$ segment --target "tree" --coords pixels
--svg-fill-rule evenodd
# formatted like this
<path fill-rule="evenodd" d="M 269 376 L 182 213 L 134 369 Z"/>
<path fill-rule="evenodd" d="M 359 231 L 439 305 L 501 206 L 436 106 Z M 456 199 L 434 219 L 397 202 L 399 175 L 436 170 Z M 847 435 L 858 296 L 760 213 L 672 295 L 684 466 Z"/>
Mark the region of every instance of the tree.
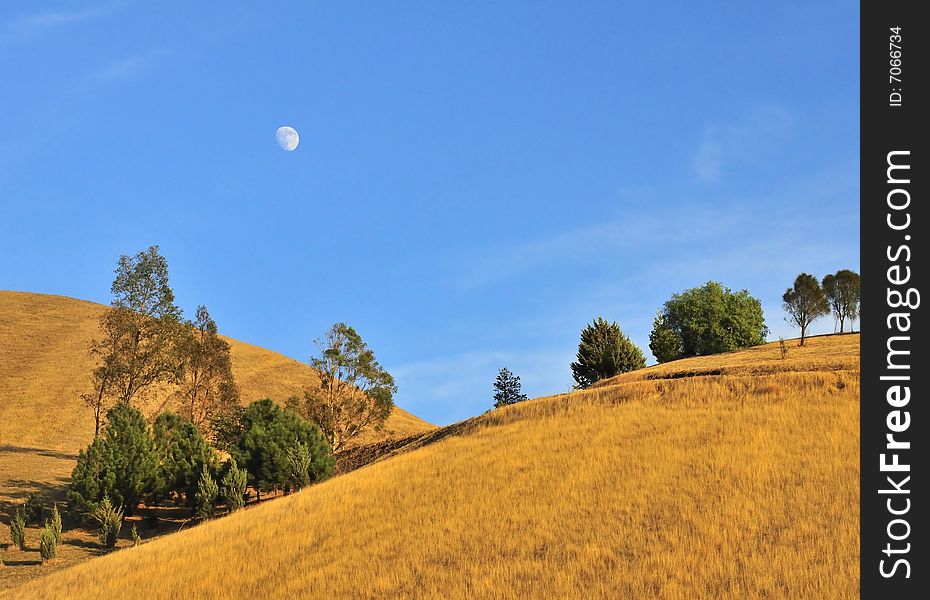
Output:
<path fill-rule="evenodd" d="M 805 342 L 807 329 L 814 320 L 830 313 L 830 307 L 823 289 L 815 277 L 806 273 L 802 273 L 797 276 L 792 287 L 787 289 L 783 296 L 784 308 L 789 315 L 786 320 L 793 323 L 801 329 L 800 346 L 804 346 Z"/>
<path fill-rule="evenodd" d="M 216 324 L 202 304 L 197 310 L 195 320 L 181 329 L 177 345 L 178 361 L 180 365 L 179 388 L 178 394 L 181 402 L 181 414 L 189 420 L 204 434 L 208 433 L 210 421 L 226 407 L 238 404 L 239 396 L 233 375 L 229 344 L 219 337 Z"/>
<path fill-rule="evenodd" d="M 324 335 L 323 339 L 315 341 L 321 354 L 310 359 L 310 364 L 318 374 L 318 383 L 315 387 L 305 390 L 304 399 L 289 403 L 301 416 L 319 425 L 334 451 L 338 451 L 349 441 L 367 429 L 381 430 L 394 407 L 393 396 L 397 389 L 393 378 L 377 361 L 372 351 L 353 328 L 343 323 L 336 323 Z"/>
<path fill-rule="evenodd" d="M 599 316 L 596 320 L 582 330 L 577 356 L 577 362 L 571 363 L 572 372 L 578 388 L 586 388 L 599 380 L 609 378 L 618 374 L 645 367 L 645 358 L 641 350 L 624 334 L 616 322 L 609 322 Z"/>
<path fill-rule="evenodd" d="M 111 289 L 114 296 L 111 306 L 101 317 L 100 326 L 102 337 L 91 342 L 91 354 L 97 358 L 98 365 L 94 372 L 94 406 L 100 405 L 107 395 L 116 402 L 128 404 L 155 383 L 173 380 L 177 377 L 178 365 L 173 351 L 181 314 L 174 302 L 174 295 L 169 285 L 167 261 L 158 252 L 157 245 L 132 257 L 120 256 Z"/>
<path fill-rule="evenodd" d="M 58 541 L 54 527 L 50 522 L 46 522 L 44 527 L 40 535 L 40 555 L 43 561 L 49 560 L 55 557 L 57 553 L 57 549 Z"/>
<path fill-rule="evenodd" d="M 302 443 L 306 445 L 311 458 L 311 464 L 308 470 L 308 481 L 313 482 L 328 478 L 332 473 L 335 462 L 328 442 L 318 426 L 305 420 L 293 411 L 282 409 L 269 399 L 264 399 L 249 404 L 242 416 L 242 435 L 230 451 L 237 464 L 243 466 L 248 473 L 248 481 L 257 491 L 287 490 L 291 488 L 288 450 Z"/>
<path fill-rule="evenodd" d="M 502 368 L 496 378 L 494 385 L 494 407 L 498 408 L 502 406 L 508 405 L 527 400 L 527 396 L 522 393 L 520 377 L 515 375 L 506 368 Z"/>
<path fill-rule="evenodd" d="M 10 537 L 13 544 L 21 550 L 25 550 L 26 546 L 25 537 L 26 520 L 21 509 L 17 509 L 11 518 L 10 523 Z"/>
<path fill-rule="evenodd" d="M 163 496 L 173 495 L 179 499 L 182 495 L 188 507 L 193 507 L 199 479 L 204 470 L 212 469 L 215 462 L 213 450 L 190 421 L 176 414 L 166 412 L 157 417 L 153 426 L 155 452 L 158 459 L 158 493 Z"/>
<path fill-rule="evenodd" d="M 94 509 L 91 514 L 92 518 L 98 523 L 99 528 L 98 536 L 103 546 L 107 548 L 111 548 L 115 547 L 123 522 L 124 514 L 123 507 L 115 507 L 112 503 L 108 495 L 105 495 L 102 500 Z"/>
<path fill-rule="evenodd" d="M 242 508 L 245 502 L 247 490 L 247 482 L 248 474 L 244 469 L 240 469 L 234 459 L 229 459 L 227 469 L 220 483 L 220 496 L 231 512 Z"/>
<path fill-rule="evenodd" d="M 212 517 L 214 513 L 216 500 L 219 492 L 218 486 L 210 473 L 210 469 L 205 467 L 199 480 L 196 495 L 196 511 L 198 516 L 204 519 Z"/>
<path fill-rule="evenodd" d="M 292 489 L 299 490 L 310 484 L 310 469 L 312 465 L 312 458 L 308 447 L 306 444 L 298 442 L 295 446 L 287 449 L 287 471 L 288 483 Z"/>
<path fill-rule="evenodd" d="M 826 276 L 822 279 L 822 287 L 830 307 L 839 323 L 840 333 L 844 333 L 844 325 L 847 318 L 852 323 L 858 316 L 860 301 L 860 275 L 850 270 L 844 269 Z"/>
<path fill-rule="evenodd" d="M 77 463 L 73 471 L 68 494 L 69 504 L 74 511 L 92 512 L 104 498 L 111 498 L 130 513 L 142 498 L 153 490 L 156 480 L 158 463 L 153 442 L 145 419 L 140 411 L 125 404 L 119 404 L 108 412 L 106 426 L 102 435 L 97 437 L 87 449 L 79 452 Z"/>
<path fill-rule="evenodd" d="M 708 355 L 750 347 L 764 343 L 768 330 L 764 320 L 761 302 L 744 290 L 734 292 L 718 282 L 710 281 L 703 285 L 674 295 L 663 305 L 654 321 L 650 339 L 650 349 L 658 362 L 662 363 L 687 357 Z"/>
<path fill-rule="evenodd" d="M 50 521 L 49 520 L 55 535 L 56 544 L 61 544 L 62 540 L 62 532 L 63 530 L 61 516 L 56 502 L 54 503 Z"/>

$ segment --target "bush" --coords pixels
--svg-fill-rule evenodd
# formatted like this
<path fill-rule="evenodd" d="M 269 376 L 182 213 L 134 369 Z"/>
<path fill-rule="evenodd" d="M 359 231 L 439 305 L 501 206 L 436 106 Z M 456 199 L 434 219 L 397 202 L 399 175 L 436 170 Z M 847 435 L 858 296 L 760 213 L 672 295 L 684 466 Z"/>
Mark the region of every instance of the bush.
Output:
<path fill-rule="evenodd" d="M 293 447 L 287 449 L 288 476 L 288 484 L 297 491 L 310 484 L 310 470 L 312 463 L 312 459 L 307 445 L 299 442 Z"/>
<path fill-rule="evenodd" d="M 586 388 L 598 380 L 609 378 L 622 373 L 645 367 L 645 358 L 642 352 L 621 330 L 616 322 L 611 323 L 600 317 L 582 330 L 576 361 L 571 364 L 572 373 L 578 388 Z"/>
<path fill-rule="evenodd" d="M 140 535 L 135 524 L 134 524 L 130 530 L 130 534 L 133 542 L 133 546 L 137 546 L 141 544 L 142 540 Z"/>
<path fill-rule="evenodd" d="M 29 493 L 25 500 L 23 507 L 23 515 L 27 524 L 37 524 L 41 523 L 43 508 L 41 497 L 36 493 Z"/>
<path fill-rule="evenodd" d="M 686 290 L 679 294 L 674 294 L 663 306 L 654 322 L 650 340 L 650 350 L 660 363 L 687 357 L 708 355 L 740 349 L 764 343 L 768 330 L 764 320 L 761 302 L 749 295 L 748 291 L 733 292 L 728 288 L 717 282 L 710 281 L 703 286 Z"/>
<path fill-rule="evenodd" d="M 40 536 L 40 554 L 44 562 L 55 557 L 57 553 L 58 535 L 54 527 L 51 522 L 46 522 L 46 523 Z"/>
<path fill-rule="evenodd" d="M 231 512 L 237 510 L 244 506 L 247 489 L 247 482 L 248 474 L 244 469 L 240 469 L 234 459 L 230 459 L 227 470 L 221 481 L 220 490 L 221 498 Z"/>
<path fill-rule="evenodd" d="M 212 517 L 214 513 L 215 505 L 218 494 L 218 487 L 215 481 L 211 475 L 209 469 L 204 468 L 200 478 L 197 491 L 195 495 L 196 499 L 196 509 L 197 515 L 204 519 Z"/>
<path fill-rule="evenodd" d="M 105 495 L 102 500 L 94 509 L 91 514 L 92 518 L 98 523 L 100 529 L 98 533 L 98 537 L 102 545 L 107 548 L 111 548 L 115 547 L 123 522 L 124 514 L 122 506 L 117 508 L 113 506 L 108 495 Z"/>
<path fill-rule="evenodd" d="M 187 506 L 193 508 L 195 504 L 195 497 L 200 477 L 204 470 L 213 468 L 214 456 L 212 449 L 194 425 L 188 420 L 173 413 L 167 412 L 158 416 L 153 427 L 155 451 L 159 461 L 158 474 L 158 494 L 166 497 L 172 495 L 178 498 L 183 495 Z"/>
<path fill-rule="evenodd" d="M 61 544 L 62 540 L 62 535 L 63 529 L 61 516 L 56 503 L 53 506 L 50 523 L 54 531 L 55 535 L 56 544 Z"/>
<path fill-rule="evenodd" d="M 308 422 L 292 411 L 285 411 L 268 399 L 251 402 L 242 416 L 242 432 L 240 438 L 230 451 L 237 464 L 243 466 L 248 473 L 248 482 L 258 491 L 269 491 L 277 489 L 289 489 L 291 484 L 287 451 L 300 443 L 306 444 L 311 458 L 311 464 L 308 470 L 308 479 L 311 483 L 327 478 L 332 474 L 335 462 L 328 442 L 317 426 Z"/>
<path fill-rule="evenodd" d="M 146 494 L 151 492 L 156 481 L 158 462 L 146 420 L 140 411 L 125 404 L 120 404 L 108 412 L 106 430 L 86 450 L 79 453 L 77 464 L 74 469 L 68 495 L 69 506 L 73 510 L 86 513 L 92 513 L 105 496 L 130 513 Z"/>
<path fill-rule="evenodd" d="M 12 543 L 21 550 L 26 550 L 25 533 L 26 521 L 22 509 L 17 509 L 12 516 L 10 523 L 10 535 Z"/>

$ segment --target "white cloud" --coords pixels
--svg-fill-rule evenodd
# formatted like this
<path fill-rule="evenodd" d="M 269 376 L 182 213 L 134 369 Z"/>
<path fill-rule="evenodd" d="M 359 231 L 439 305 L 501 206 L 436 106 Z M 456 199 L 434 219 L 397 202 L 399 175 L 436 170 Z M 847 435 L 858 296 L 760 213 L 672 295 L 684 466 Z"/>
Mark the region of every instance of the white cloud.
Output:
<path fill-rule="evenodd" d="M 46 11 L 22 16 L 7 23 L 0 31 L 0 42 L 12 42 L 26 40 L 49 30 L 62 26 L 79 22 L 109 14 L 117 6 L 111 2 L 83 10 L 73 11 Z"/>

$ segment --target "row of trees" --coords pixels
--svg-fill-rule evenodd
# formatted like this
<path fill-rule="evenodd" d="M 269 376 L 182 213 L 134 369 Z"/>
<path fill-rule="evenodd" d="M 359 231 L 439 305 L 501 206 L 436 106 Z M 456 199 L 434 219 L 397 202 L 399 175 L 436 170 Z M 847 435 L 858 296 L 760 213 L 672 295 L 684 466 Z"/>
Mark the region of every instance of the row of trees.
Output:
<path fill-rule="evenodd" d="M 80 452 L 72 476 L 67 497 L 70 510 L 85 517 L 94 515 L 105 501 L 117 507 L 127 515 L 133 514 L 139 505 L 155 506 L 167 502 L 188 507 L 203 517 L 211 516 L 217 503 L 233 510 L 244 505 L 248 485 L 258 492 L 293 491 L 331 476 L 335 463 L 330 446 L 319 427 L 268 399 L 252 403 L 238 412 L 221 438 L 230 458 L 220 463 L 217 451 L 188 419 L 171 412 L 160 413 L 151 427 L 138 409 L 122 403 L 109 410 L 103 430 L 87 449 Z"/>
<path fill-rule="evenodd" d="M 695 356 L 700 356 L 736 350 L 764 343 L 769 330 L 765 323 L 761 302 L 744 290 L 734 292 L 720 283 L 711 281 L 704 285 L 673 295 L 659 310 L 649 337 L 649 348 L 659 363 Z M 784 308 L 788 315 L 787 320 L 800 328 L 800 345 L 804 346 L 808 328 L 813 321 L 832 312 L 842 333 L 848 320 L 851 324 L 859 317 L 860 297 L 860 275 L 845 269 L 825 276 L 821 281 L 806 273 L 800 274 L 783 296 Z M 599 317 L 582 330 L 576 361 L 570 364 L 576 388 L 585 388 L 600 380 L 643 367 L 646 363 L 644 354 L 622 331 L 618 324 Z M 519 378 L 503 368 L 495 383 L 495 407 L 526 399 L 520 390 Z"/>
<path fill-rule="evenodd" d="M 223 431 L 240 410 L 239 391 L 233 375 L 229 344 L 218 335 L 217 326 L 205 306 L 198 307 L 194 321 L 184 321 L 169 282 L 167 262 L 156 245 L 131 257 L 120 256 L 112 286 L 113 300 L 110 308 L 101 316 L 99 337 L 91 343 L 91 353 L 97 362 L 92 374 L 92 390 L 82 396 L 84 401 L 92 410 L 95 422 L 95 436 L 99 435 L 103 417 L 110 408 L 119 405 L 140 406 L 150 390 L 172 389 L 158 412 L 168 407 L 188 421 L 205 437 L 210 438 L 218 430 Z M 287 405 L 304 418 L 318 425 L 336 452 L 367 429 L 381 429 L 394 408 L 395 380 L 376 360 L 373 352 L 354 329 L 344 323 L 336 323 L 316 343 L 319 354 L 309 360 L 318 378 L 313 384 L 287 400 Z"/>
<path fill-rule="evenodd" d="M 239 401 L 238 389 L 233 378 L 229 345 L 218 336 L 216 324 L 205 306 L 199 306 L 194 321 L 184 321 L 169 283 L 167 262 L 155 245 L 133 257 L 123 256 L 119 259 L 111 289 L 114 297 L 110 308 L 102 316 L 100 322 L 101 336 L 93 340 L 90 351 L 97 363 L 92 374 L 92 390 L 81 397 L 93 411 L 95 422 L 95 436 L 99 435 L 102 419 L 109 409 L 118 404 L 129 405 L 142 400 L 151 389 L 159 384 L 176 386 L 169 400 L 174 400 L 176 410 L 203 433 L 207 435 L 210 420 Z"/>
<path fill-rule="evenodd" d="M 788 320 L 800 328 L 800 346 L 804 345 L 808 327 L 817 319 L 832 313 L 838 324 L 840 333 L 844 332 L 845 321 L 849 320 L 851 329 L 860 313 L 860 300 L 861 296 L 860 275 L 852 271 L 843 269 L 834 274 L 828 274 L 820 282 L 812 275 L 803 272 L 797 276 L 792 287 L 788 288 L 783 296 L 783 307 L 789 315 Z"/>

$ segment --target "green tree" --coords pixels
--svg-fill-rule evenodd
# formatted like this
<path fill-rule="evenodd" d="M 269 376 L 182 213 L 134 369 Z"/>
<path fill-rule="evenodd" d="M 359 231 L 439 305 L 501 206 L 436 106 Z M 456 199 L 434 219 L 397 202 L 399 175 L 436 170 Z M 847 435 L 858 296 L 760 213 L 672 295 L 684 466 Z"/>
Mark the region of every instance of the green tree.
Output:
<path fill-rule="evenodd" d="M 249 474 L 248 481 L 259 492 L 290 488 L 288 450 L 300 443 L 306 444 L 311 457 L 311 465 L 308 471 L 308 480 L 313 482 L 328 478 L 332 473 L 335 462 L 328 442 L 318 426 L 307 421 L 292 411 L 282 409 L 269 399 L 264 399 L 249 404 L 242 416 L 242 435 L 230 451 L 237 464 L 243 466 Z"/>
<path fill-rule="evenodd" d="M 174 303 L 174 294 L 169 285 L 167 260 L 158 253 L 158 245 L 132 256 L 120 256 L 111 289 L 114 297 L 110 308 L 103 315 L 100 322 L 101 336 L 91 343 L 91 354 L 98 360 L 94 373 L 94 391 L 84 400 L 94 408 L 99 427 L 99 415 L 108 398 L 115 403 L 129 404 L 155 383 L 175 380 L 178 375 L 178 366 L 174 348 L 182 312 Z"/>
<path fill-rule="evenodd" d="M 211 474 L 209 468 L 204 468 L 198 483 L 196 495 L 196 512 L 199 517 L 206 519 L 213 516 L 216 502 L 219 492 L 218 486 Z"/>
<path fill-rule="evenodd" d="M 310 470 L 312 466 L 312 458 L 308 447 L 305 443 L 298 442 L 296 445 L 287 449 L 287 458 L 288 480 L 289 484 L 292 489 L 299 490 L 310 484 Z"/>
<path fill-rule="evenodd" d="M 600 316 L 582 330 L 576 361 L 571 364 L 572 373 L 578 388 L 586 388 L 599 380 L 609 378 L 618 374 L 645 367 L 645 358 L 641 350 L 624 334 L 616 322 L 608 322 Z"/>
<path fill-rule="evenodd" d="M 83 512 L 91 512 L 106 497 L 111 498 L 129 512 L 149 493 L 153 491 L 157 476 L 158 460 L 148 426 L 140 411 L 125 404 L 120 404 L 108 411 L 106 427 L 102 435 L 96 438 L 86 450 L 79 452 L 77 463 L 73 471 L 68 494 L 69 503 L 72 509 Z"/>
<path fill-rule="evenodd" d="M 191 421 L 202 433 L 207 434 L 210 422 L 227 407 L 238 404 L 239 396 L 233 375 L 229 344 L 219 337 L 216 324 L 202 304 L 197 310 L 195 320 L 181 328 L 177 345 L 178 359 L 181 366 L 178 382 L 179 386 L 178 395 L 181 407 L 181 414 Z"/>
<path fill-rule="evenodd" d="M 527 396 L 522 391 L 520 377 L 515 375 L 508 368 L 502 368 L 499 372 L 493 385 L 494 391 L 494 407 L 498 408 L 502 406 L 508 405 L 527 400 Z"/>
<path fill-rule="evenodd" d="M 57 552 L 58 539 L 54 527 L 50 522 L 46 522 L 40 536 L 40 555 L 44 561 L 52 559 L 56 556 Z"/>
<path fill-rule="evenodd" d="M 122 507 L 115 507 L 112 503 L 108 495 L 105 495 L 99 504 L 97 504 L 91 513 L 91 517 L 98 523 L 99 528 L 98 537 L 105 548 L 114 548 L 123 524 L 124 514 Z"/>
<path fill-rule="evenodd" d="M 201 473 L 206 469 L 212 469 L 215 462 L 214 452 L 195 426 L 185 418 L 167 411 L 157 417 L 153 426 L 155 450 L 159 464 L 158 471 L 158 491 L 161 496 L 174 496 L 176 500 L 183 496 L 188 507 L 194 507 L 194 499 Z"/>
<path fill-rule="evenodd" d="M 245 406 L 237 405 L 223 406 L 218 413 L 211 418 L 210 423 L 210 429 L 214 446 L 219 450 L 228 451 L 238 442 L 242 435 L 242 421 L 245 410 Z"/>
<path fill-rule="evenodd" d="M 708 355 L 750 347 L 764 343 L 768 330 L 764 320 L 761 302 L 744 290 L 734 292 L 718 282 L 710 281 L 703 286 L 689 289 L 672 296 L 663 306 L 654 322 L 650 338 L 650 350 L 660 363 L 687 357 Z"/>
<path fill-rule="evenodd" d="M 843 269 L 834 274 L 826 275 L 822 281 L 822 287 L 830 307 L 839 324 L 840 333 L 844 332 L 845 321 L 849 319 L 851 323 L 858 317 L 860 302 L 860 278 L 859 274 L 847 269 Z"/>
<path fill-rule="evenodd" d="M 229 459 L 226 472 L 221 481 L 220 486 L 220 494 L 223 501 L 231 512 L 237 510 L 244 506 L 247 490 L 247 482 L 248 474 L 244 469 L 240 469 L 234 459 Z"/>
<path fill-rule="evenodd" d="M 49 522 L 51 525 L 55 534 L 55 539 L 57 544 L 61 544 L 63 529 L 61 516 L 56 502 L 54 503 L 50 521 Z"/>
<path fill-rule="evenodd" d="M 394 408 L 393 395 L 397 389 L 393 378 L 377 361 L 372 351 L 353 328 L 343 323 L 336 323 L 316 342 L 320 355 L 310 359 L 310 364 L 319 376 L 318 384 L 305 391 L 303 399 L 289 405 L 303 417 L 319 425 L 334 451 L 338 451 L 349 441 L 367 429 L 380 430 Z"/>
<path fill-rule="evenodd" d="M 807 329 L 814 320 L 830 313 L 829 303 L 822 287 L 815 277 L 806 273 L 802 273 L 797 276 L 792 287 L 787 289 L 783 297 L 784 309 L 790 315 L 785 320 L 798 326 L 801 332 L 799 345 L 804 347 Z"/>
<path fill-rule="evenodd" d="M 650 342 L 649 346 L 651 351 L 659 363 L 662 363 L 678 359 L 683 356 L 682 339 L 680 335 L 661 311 L 655 319 L 653 324 L 653 328 L 650 334 Z"/>
<path fill-rule="evenodd" d="M 10 521 L 10 534 L 11 542 L 21 550 L 25 550 L 26 546 L 25 535 L 26 521 L 24 516 L 22 510 L 18 508 L 15 511 Z"/>

